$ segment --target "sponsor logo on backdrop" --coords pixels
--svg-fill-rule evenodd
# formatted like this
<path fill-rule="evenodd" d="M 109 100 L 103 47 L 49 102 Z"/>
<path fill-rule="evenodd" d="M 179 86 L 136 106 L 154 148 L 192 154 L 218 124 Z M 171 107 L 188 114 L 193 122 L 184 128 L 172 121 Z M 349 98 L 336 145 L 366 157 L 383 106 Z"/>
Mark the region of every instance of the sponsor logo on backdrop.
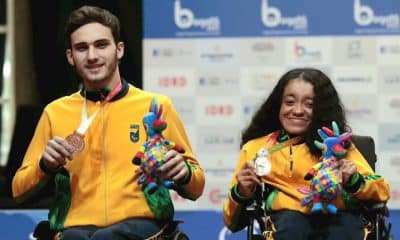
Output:
<path fill-rule="evenodd" d="M 400 189 L 391 189 L 391 192 L 390 201 L 399 201 L 400 199 Z"/>
<path fill-rule="evenodd" d="M 298 34 L 303 33 L 303 34 L 307 33 L 308 29 L 308 20 L 306 15 L 285 16 L 280 9 L 276 7 L 271 5 L 268 0 L 261 0 L 261 17 L 262 23 L 269 29 L 263 33 L 268 34 L 280 34 L 284 33 L 289 34 Z"/>
<path fill-rule="evenodd" d="M 235 137 L 233 136 L 214 135 L 213 135 L 208 135 L 203 138 L 203 143 L 206 145 L 215 145 L 213 144 L 220 145 L 231 145 L 235 143 L 236 141 Z"/>
<path fill-rule="evenodd" d="M 200 145 L 196 148 L 208 153 L 214 152 L 215 153 L 219 152 L 219 153 L 235 152 L 239 149 L 239 131 L 234 127 L 230 127 L 222 126 L 220 127 L 216 126 L 211 127 L 200 127 L 197 136 L 198 138 L 196 143 Z M 227 170 L 222 167 L 220 172 L 224 172 Z M 213 172 L 220 171 L 214 168 Z M 209 171 L 212 169 L 210 167 Z"/>
<path fill-rule="evenodd" d="M 220 35 L 220 27 L 221 25 L 219 16 L 213 16 L 205 18 L 200 18 L 196 17 L 194 12 L 191 9 L 182 7 L 181 0 L 175 0 L 174 7 L 174 20 L 177 27 L 182 30 L 191 30 L 187 31 L 175 33 L 179 36 L 192 36 L 215 35 Z"/>
<path fill-rule="evenodd" d="M 391 108 L 399 110 L 400 108 L 400 98 L 394 98 L 390 100 L 389 105 Z"/>
<path fill-rule="evenodd" d="M 251 50 L 256 53 L 273 52 L 275 50 L 275 46 L 274 43 L 270 42 L 256 42 L 251 46 Z"/>
<path fill-rule="evenodd" d="M 239 81 L 237 78 L 226 77 L 222 76 L 215 75 L 211 76 L 207 76 L 209 77 L 203 76 L 202 75 L 199 79 L 199 85 L 201 86 L 205 86 L 218 87 L 228 85 L 238 85 Z"/>
<path fill-rule="evenodd" d="M 388 44 L 380 46 L 379 50 L 380 54 L 384 55 L 387 54 L 400 54 L 400 44 Z"/>
<path fill-rule="evenodd" d="M 227 116 L 225 117 L 232 116 L 234 113 L 234 109 L 233 105 L 229 104 L 211 104 L 205 106 L 205 112 L 206 116 Z"/>
<path fill-rule="evenodd" d="M 348 84 L 355 83 L 371 83 L 372 81 L 372 76 L 340 76 L 336 78 L 336 81 L 340 83 L 350 83 Z"/>
<path fill-rule="evenodd" d="M 187 80 L 186 76 L 160 76 L 158 80 L 158 86 L 161 88 L 183 88 L 187 86 Z"/>
<path fill-rule="evenodd" d="M 400 156 L 394 156 L 390 158 L 390 166 L 395 167 L 400 167 Z"/>
<path fill-rule="evenodd" d="M 201 59 L 205 59 L 209 61 L 210 62 L 217 63 L 222 62 L 229 61 L 234 58 L 234 54 L 233 52 L 225 51 L 222 48 L 219 44 L 215 44 L 217 45 L 214 45 L 212 51 L 206 52 L 201 53 L 200 56 Z"/>
<path fill-rule="evenodd" d="M 400 75 L 396 74 L 391 74 L 389 75 L 390 74 L 383 76 L 384 84 L 391 85 L 396 85 L 400 84 Z"/>
<path fill-rule="evenodd" d="M 355 41 L 350 41 L 347 46 L 347 57 L 350 59 L 358 59 L 362 58 L 362 51 L 361 44 L 361 40 L 353 40 Z"/>
<path fill-rule="evenodd" d="M 167 59 L 173 58 L 187 56 L 191 56 L 193 53 L 193 51 L 189 50 L 180 49 L 170 48 L 154 48 L 151 53 L 153 58 L 169 58 Z"/>
<path fill-rule="evenodd" d="M 227 197 L 227 192 L 224 190 L 219 189 L 221 188 L 212 188 L 214 189 L 210 189 L 209 194 L 209 201 L 214 205 L 221 205 L 223 202 Z"/>
<path fill-rule="evenodd" d="M 276 39 L 265 38 L 261 40 L 253 40 L 244 39 L 240 41 L 241 43 L 240 50 L 241 54 L 240 65 L 248 65 L 253 67 L 257 65 L 260 66 L 265 66 L 266 64 L 271 65 L 277 65 L 279 66 L 285 63 L 284 62 L 285 54 L 282 54 L 282 51 L 284 51 L 284 41 Z"/>
<path fill-rule="evenodd" d="M 296 60 L 300 61 L 313 62 L 321 62 L 322 58 L 322 54 L 321 50 L 312 49 L 308 46 L 306 46 L 302 44 L 299 44 L 296 40 L 294 43 L 294 55 L 296 59 Z"/>
<path fill-rule="evenodd" d="M 379 130 L 378 132 L 379 136 L 380 150 L 383 151 L 398 151 L 400 148 L 400 124 L 383 124 L 379 126 Z"/>
<path fill-rule="evenodd" d="M 244 104 L 243 109 L 243 111 L 244 115 L 249 116 L 253 115 L 253 114 L 255 110 L 255 106 L 253 105 L 248 104 Z"/>
<path fill-rule="evenodd" d="M 400 29 L 400 17 L 398 13 L 393 11 L 385 14 L 381 13 L 376 13 L 374 8 L 366 4 L 363 4 L 361 0 L 354 0 L 354 19 L 357 25 L 364 28 L 356 29 L 356 33 L 362 33 L 385 32 L 398 32 Z M 380 2 L 379 0 L 375 2 Z"/>
<path fill-rule="evenodd" d="M 193 97 L 177 97 L 173 96 L 172 99 L 176 110 L 179 114 L 181 118 L 184 122 L 188 124 L 193 124 L 194 122 L 195 116 L 195 109 L 194 105 L 195 105 L 194 101 L 195 101 Z"/>
<path fill-rule="evenodd" d="M 376 115 L 374 111 L 375 108 L 376 110 L 376 102 L 374 102 L 373 98 L 372 98 L 368 96 L 363 96 L 361 97 L 353 97 L 350 102 L 347 102 L 346 114 L 347 113 L 348 114 L 348 118 L 353 120 L 356 121 L 375 120 L 376 119 Z"/>
<path fill-rule="evenodd" d="M 268 88 L 268 86 L 270 87 L 275 84 L 278 78 L 278 77 L 276 74 L 270 73 L 254 72 L 250 74 L 250 81 L 249 85 L 253 90 L 264 89 Z"/>
<path fill-rule="evenodd" d="M 385 95 L 390 94 L 397 95 L 400 90 L 400 75 L 398 71 L 394 66 L 389 66 L 391 67 L 385 67 L 380 69 L 378 74 L 379 78 L 379 91 L 382 96 L 387 96 Z"/>
<path fill-rule="evenodd" d="M 236 96 L 240 94 L 239 83 L 239 77 L 235 72 L 230 69 L 224 70 L 221 69 L 217 72 L 205 72 L 199 76 L 198 81 L 198 95 L 210 96 L 214 95 L 218 96 L 222 95 L 231 96 Z"/>
<path fill-rule="evenodd" d="M 233 168 L 223 168 L 219 167 L 217 168 L 204 168 L 204 172 L 205 171 L 207 175 L 212 175 L 217 177 L 221 177 L 223 178 L 232 176 L 232 172 L 233 173 L 235 169 Z"/>

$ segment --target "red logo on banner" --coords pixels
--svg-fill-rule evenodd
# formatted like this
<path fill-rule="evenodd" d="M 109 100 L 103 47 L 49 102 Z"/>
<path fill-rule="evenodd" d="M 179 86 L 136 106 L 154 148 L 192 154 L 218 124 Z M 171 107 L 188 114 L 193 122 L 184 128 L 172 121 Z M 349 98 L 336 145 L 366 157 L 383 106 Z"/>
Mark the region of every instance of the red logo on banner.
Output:
<path fill-rule="evenodd" d="M 161 88 L 171 88 L 184 87 L 187 85 L 187 81 L 186 77 L 182 76 L 171 76 L 173 77 L 167 76 L 163 76 L 165 77 L 160 77 L 158 83 Z"/>
<path fill-rule="evenodd" d="M 234 109 L 232 105 L 210 105 L 206 106 L 206 115 L 213 116 L 229 116 L 233 115 Z"/>
<path fill-rule="evenodd" d="M 224 195 L 221 191 L 221 189 L 212 189 L 209 194 L 209 199 L 211 203 L 217 205 L 221 204 L 225 197 L 225 193 Z"/>
<path fill-rule="evenodd" d="M 393 189 L 391 192 L 391 200 L 394 200 L 399 201 L 400 199 L 400 190 L 398 189 Z"/>

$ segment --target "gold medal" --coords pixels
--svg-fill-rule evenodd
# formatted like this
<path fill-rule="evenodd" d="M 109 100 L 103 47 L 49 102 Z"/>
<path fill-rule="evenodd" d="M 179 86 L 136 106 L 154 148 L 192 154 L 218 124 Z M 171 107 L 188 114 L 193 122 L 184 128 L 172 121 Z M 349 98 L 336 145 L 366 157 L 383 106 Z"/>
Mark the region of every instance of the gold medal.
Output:
<path fill-rule="evenodd" d="M 81 152 L 84 148 L 85 144 L 84 141 L 84 135 L 79 133 L 76 131 L 74 131 L 74 133 L 66 137 L 66 141 L 73 147 L 73 152 L 76 153 Z"/>
<path fill-rule="evenodd" d="M 272 167 L 270 162 L 268 158 L 268 151 L 263 148 L 261 148 L 256 154 L 256 156 L 254 160 L 255 170 L 257 175 L 260 176 L 265 176 L 269 174 L 271 170 Z"/>

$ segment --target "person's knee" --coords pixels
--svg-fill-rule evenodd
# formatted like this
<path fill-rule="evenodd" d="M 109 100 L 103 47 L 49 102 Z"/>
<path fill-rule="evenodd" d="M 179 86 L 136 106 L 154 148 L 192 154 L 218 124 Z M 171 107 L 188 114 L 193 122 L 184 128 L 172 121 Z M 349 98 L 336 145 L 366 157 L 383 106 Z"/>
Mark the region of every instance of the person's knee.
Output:
<path fill-rule="evenodd" d="M 295 211 L 286 210 L 275 213 L 270 217 L 274 225 L 276 230 L 273 236 L 277 239 L 282 239 L 278 236 L 281 236 L 283 240 L 288 238 L 295 239 L 307 239 L 311 233 L 312 229 L 308 218 L 304 215 L 299 212 Z"/>
<path fill-rule="evenodd" d="M 105 228 L 104 229 L 100 229 L 95 232 L 92 236 L 91 239 L 94 240 L 101 240 L 114 239 L 116 238 L 115 234 L 111 229 Z"/>
<path fill-rule="evenodd" d="M 366 224 L 361 217 L 357 215 L 349 213 L 345 213 L 343 212 L 334 219 L 331 222 L 327 228 L 329 238 L 325 239 L 342 239 L 344 240 L 349 239 L 353 240 L 358 239 L 364 239 L 366 233 L 365 228 Z"/>
<path fill-rule="evenodd" d="M 61 240 L 88 240 L 89 238 L 89 237 L 86 231 L 83 231 L 79 229 L 70 228 L 72 229 L 67 229 L 62 232 L 61 235 Z"/>

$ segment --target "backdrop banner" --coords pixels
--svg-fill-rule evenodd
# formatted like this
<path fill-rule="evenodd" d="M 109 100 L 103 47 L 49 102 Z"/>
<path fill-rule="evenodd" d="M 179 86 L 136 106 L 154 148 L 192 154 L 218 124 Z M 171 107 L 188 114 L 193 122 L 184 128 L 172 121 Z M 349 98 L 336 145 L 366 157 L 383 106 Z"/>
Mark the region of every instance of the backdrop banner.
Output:
<path fill-rule="evenodd" d="M 376 142 L 378 158 L 376 173 L 383 175 L 390 183 L 392 197 L 388 204 L 391 209 L 400 209 L 400 103 L 400 15 L 400 0 L 339 0 L 335 1 L 301 0 L 296 1 L 286 0 L 218 0 L 172 0 L 168 1 L 146 0 L 144 4 L 144 27 L 143 52 L 144 72 L 143 87 L 147 90 L 161 93 L 171 97 L 184 122 L 195 152 L 206 172 L 206 191 L 201 199 L 193 203 L 175 197 L 177 209 L 221 210 L 229 188 L 235 166 L 239 158 L 240 134 L 261 102 L 267 97 L 281 75 L 289 69 L 296 67 L 316 67 L 324 71 L 333 81 L 344 104 L 350 126 L 355 134 L 372 136 Z"/>

